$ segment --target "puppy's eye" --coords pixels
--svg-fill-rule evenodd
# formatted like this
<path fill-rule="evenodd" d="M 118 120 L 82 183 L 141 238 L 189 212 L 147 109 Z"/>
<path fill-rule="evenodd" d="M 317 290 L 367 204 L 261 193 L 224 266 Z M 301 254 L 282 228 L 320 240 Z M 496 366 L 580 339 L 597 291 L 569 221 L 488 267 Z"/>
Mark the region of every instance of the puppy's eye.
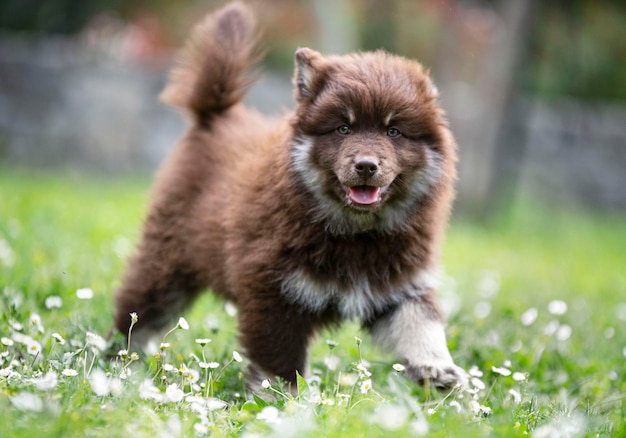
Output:
<path fill-rule="evenodd" d="M 398 129 L 394 128 L 389 128 L 387 131 L 387 136 L 392 137 L 396 137 L 400 135 L 400 131 Z"/>
<path fill-rule="evenodd" d="M 336 130 L 339 134 L 343 135 L 347 135 L 351 133 L 350 127 L 349 126 L 344 124 L 344 125 L 339 126 Z"/>

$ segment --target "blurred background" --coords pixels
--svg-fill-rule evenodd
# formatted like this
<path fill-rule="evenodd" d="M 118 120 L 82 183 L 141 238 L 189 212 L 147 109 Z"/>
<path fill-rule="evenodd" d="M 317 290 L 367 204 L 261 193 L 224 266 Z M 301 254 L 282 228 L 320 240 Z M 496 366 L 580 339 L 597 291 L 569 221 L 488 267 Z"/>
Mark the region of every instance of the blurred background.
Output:
<path fill-rule="evenodd" d="M 293 107 L 291 76 L 294 49 L 305 45 L 330 54 L 383 48 L 421 61 L 432 73 L 461 149 L 458 209 L 478 216 L 522 198 L 549 204 L 610 211 L 626 211 L 626 2 L 619 0 L 306 0 L 250 0 L 264 32 L 263 44 L 269 49 L 262 68 L 263 78 L 251 91 L 248 102 L 269 114 Z M 112 175 L 147 174 L 156 168 L 185 128 L 181 116 L 157 101 L 173 57 L 193 25 L 204 13 L 223 3 L 207 0 L 1 0 L 0 7 L 0 167 Z"/>

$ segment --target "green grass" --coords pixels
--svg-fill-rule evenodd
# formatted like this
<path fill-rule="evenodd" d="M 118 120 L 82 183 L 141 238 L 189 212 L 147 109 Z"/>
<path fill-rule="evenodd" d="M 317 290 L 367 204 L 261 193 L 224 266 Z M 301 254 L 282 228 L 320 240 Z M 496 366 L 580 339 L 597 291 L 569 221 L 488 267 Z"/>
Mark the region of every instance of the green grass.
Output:
<path fill-rule="evenodd" d="M 448 339 L 456 363 L 479 374 L 470 390 L 442 394 L 415 386 L 392 368 L 395 359 L 375 349 L 356 324 L 347 324 L 339 331 L 321 333 L 310 354 L 314 379 L 300 385 L 298 397 L 287 396 L 276 383 L 266 392 L 276 397 L 269 403 L 244 392 L 245 362 L 232 361 L 233 352 L 238 350 L 235 319 L 224 310 L 224 303 L 207 294 L 185 316 L 190 330 L 175 329 L 159 357 L 117 358 L 112 360 L 89 342 L 87 331 L 105 337 L 112 324 L 112 293 L 140 228 L 147 200 L 149 178 L 125 180 L 75 176 L 61 177 L 0 169 L 0 288 L 2 295 L 0 321 L 0 436 L 206 436 L 416 436 L 428 432 L 428 436 L 626 436 L 626 222 L 623 217 L 591 215 L 517 204 L 485 226 L 461 219 L 451 225 L 443 252 L 444 274 L 441 298 L 449 312 Z M 79 300 L 75 292 L 82 287 L 94 290 L 93 299 Z M 62 298 L 62 307 L 46 307 L 46 299 L 52 296 Z M 360 363 L 371 375 L 371 389 L 366 391 L 368 376 L 354 367 Z M 35 340 L 42 348 L 35 356 L 27 351 Z M 217 369 L 202 368 L 198 362 L 217 362 Z M 197 337 L 212 339 L 204 348 L 194 341 Z M 123 347 L 118 336 L 112 354 Z M 75 370 L 75 376 L 63 374 L 63 370 Z M 338 342 L 331 350 L 326 339 Z"/>

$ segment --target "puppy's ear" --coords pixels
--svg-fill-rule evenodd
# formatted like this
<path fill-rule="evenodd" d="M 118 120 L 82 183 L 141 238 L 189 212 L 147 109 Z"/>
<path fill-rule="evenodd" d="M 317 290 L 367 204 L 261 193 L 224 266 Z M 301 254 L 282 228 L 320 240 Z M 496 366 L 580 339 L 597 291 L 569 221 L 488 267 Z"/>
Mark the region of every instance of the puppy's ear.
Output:
<path fill-rule="evenodd" d="M 298 48 L 295 54 L 295 76 L 294 80 L 296 87 L 296 99 L 300 101 L 310 98 L 316 94 L 323 75 L 323 58 L 320 53 L 308 48 Z"/>

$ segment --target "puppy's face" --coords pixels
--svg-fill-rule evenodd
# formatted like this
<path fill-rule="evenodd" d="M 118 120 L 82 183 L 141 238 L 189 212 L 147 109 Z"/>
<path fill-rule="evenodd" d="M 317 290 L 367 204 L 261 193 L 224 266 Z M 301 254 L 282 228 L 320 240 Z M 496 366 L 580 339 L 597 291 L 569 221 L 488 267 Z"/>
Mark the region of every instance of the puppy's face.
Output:
<path fill-rule="evenodd" d="M 443 172 L 446 153 L 443 149 L 445 123 L 436 101 L 436 91 L 430 80 L 418 63 L 380 52 L 338 57 L 325 57 L 308 49 L 299 49 L 296 55 L 296 94 L 298 105 L 294 122 L 295 138 L 292 153 L 293 166 L 308 189 L 316 195 L 322 207 L 319 213 L 332 221 L 339 232 L 364 231 L 371 229 L 388 229 L 403 221 L 413 205 L 435 187 Z"/>

